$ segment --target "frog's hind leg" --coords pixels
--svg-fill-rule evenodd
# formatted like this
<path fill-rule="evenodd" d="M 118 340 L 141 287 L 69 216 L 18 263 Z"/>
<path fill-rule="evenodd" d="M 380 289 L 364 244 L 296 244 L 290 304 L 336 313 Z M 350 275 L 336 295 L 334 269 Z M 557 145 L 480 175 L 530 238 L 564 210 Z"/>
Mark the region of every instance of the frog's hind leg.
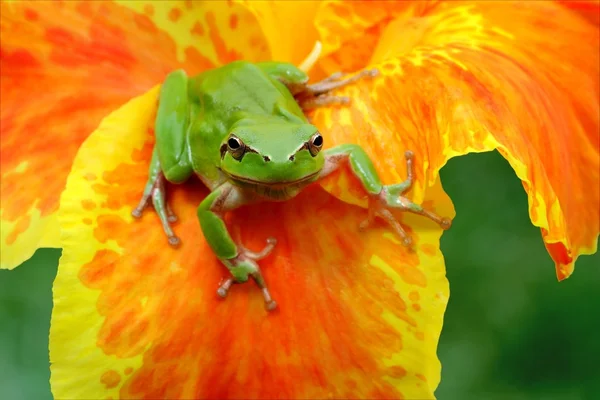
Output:
<path fill-rule="evenodd" d="M 313 84 L 307 84 L 306 87 L 305 92 L 314 95 L 319 95 L 327 93 L 331 91 L 348 85 L 366 77 L 376 77 L 380 72 L 376 69 L 370 69 L 361 71 L 351 76 L 345 75 L 340 72 L 337 72 L 322 80 Z"/>
<path fill-rule="evenodd" d="M 223 219 L 224 214 L 252 201 L 252 196 L 248 197 L 242 189 L 227 182 L 217 188 L 204 199 L 198 208 L 198 216 L 205 239 L 217 257 L 229 271 L 231 275 L 222 281 L 217 291 L 218 296 L 225 298 L 233 284 L 246 282 L 251 278 L 260 289 L 264 300 L 266 309 L 270 311 L 274 310 L 278 304 L 272 298 L 260 268 L 257 262 L 270 254 L 276 245 L 276 238 L 268 238 L 265 247 L 257 252 L 247 249 L 241 242 L 241 236 L 238 224 L 234 226 L 231 236 L 228 228 Z"/>
<path fill-rule="evenodd" d="M 346 105 L 350 103 L 350 98 L 346 96 L 334 96 L 324 94 L 314 97 L 310 97 L 306 99 L 299 102 L 301 108 L 305 111 L 329 105 L 336 105 L 334 104 Z"/>
<path fill-rule="evenodd" d="M 334 90 L 344 87 L 364 78 L 377 76 L 380 72 L 376 69 L 369 69 L 357 73 L 351 76 L 345 75 L 341 72 L 337 72 L 318 82 L 311 84 L 305 84 L 301 87 L 290 88 L 300 106 L 303 110 L 307 110 L 323 106 L 335 104 L 349 104 L 350 98 L 343 96 L 337 96 L 330 94 Z"/>
<path fill-rule="evenodd" d="M 151 201 L 155 210 L 158 215 L 169 243 L 173 246 L 177 246 L 181 241 L 174 233 L 170 224 L 176 221 L 177 218 L 166 201 L 166 192 L 165 187 L 166 179 L 162 171 L 156 148 L 155 147 L 149 169 L 149 177 L 147 182 L 141 199 L 136 208 L 132 211 L 132 215 L 136 218 L 140 218 L 144 210 Z"/>

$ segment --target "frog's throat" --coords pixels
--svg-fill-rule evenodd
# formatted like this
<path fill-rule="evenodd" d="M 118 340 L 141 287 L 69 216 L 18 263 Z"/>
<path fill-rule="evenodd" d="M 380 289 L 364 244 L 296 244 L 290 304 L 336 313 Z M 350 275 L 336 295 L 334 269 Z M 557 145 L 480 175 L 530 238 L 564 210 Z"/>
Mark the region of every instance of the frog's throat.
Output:
<path fill-rule="evenodd" d="M 231 174 L 227 174 L 231 180 L 239 182 L 258 186 L 273 187 L 273 188 L 280 187 L 292 186 L 307 182 L 314 180 L 321 171 L 317 171 L 306 176 L 296 180 L 290 181 L 266 182 L 252 179 L 244 177 Z"/>

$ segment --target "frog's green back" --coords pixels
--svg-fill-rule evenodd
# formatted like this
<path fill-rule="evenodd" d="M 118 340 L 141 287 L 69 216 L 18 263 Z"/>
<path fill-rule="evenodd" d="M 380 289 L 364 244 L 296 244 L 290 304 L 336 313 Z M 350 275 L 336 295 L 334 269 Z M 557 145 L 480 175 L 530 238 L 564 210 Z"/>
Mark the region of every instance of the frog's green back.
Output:
<path fill-rule="evenodd" d="M 191 111 L 191 124 L 188 136 L 193 167 L 196 172 L 212 179 L 216 172 L 220 156 L 219 148 L 221 143 L 230 132 L 231 127 L 240 120 L 256 119 L 257 123 L 269 119 L 276 121 L 296 123 L 307 123 L 306 117 L 296 101 L 284 84 L 270 76 L 254 63 L 243 61 L 238 61 L 204 72 L 191 79 L 189 83 L 189 96 Z"/>

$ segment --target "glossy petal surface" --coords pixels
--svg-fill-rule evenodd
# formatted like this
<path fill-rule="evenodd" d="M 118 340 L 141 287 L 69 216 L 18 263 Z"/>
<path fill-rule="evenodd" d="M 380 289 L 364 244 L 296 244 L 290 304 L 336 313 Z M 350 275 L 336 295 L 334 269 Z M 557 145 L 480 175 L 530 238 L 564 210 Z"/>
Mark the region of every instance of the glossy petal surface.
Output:
<path fill-rule="evenodd" d="M 377 28 L 382 33 L 368 58 L 383 73 L 373 83 L 365 80 L 339 93 L 354 99 L 351 107 L 316 111 L 311 118 L 337 142 L 353 142 L 366 145 L 382 171 L 403 170 L 402 152 L 411 148 L 416 154 L 417 176 L 419 180 L 414 192 L 418 202 L 423 185 L 429 185 L 437 180 L 439 170 L 449 158 L 467 153 L 498 149 L 511 164 L 528 194 L 532 222 L 541 229 L 545 244 L 556 265 L 558 280 L 571 275 L 577 256 L 596 252 L 600 211 L 599 186 L 599 26 L 587 22 L 559 5 L 547 2 L 482 2 L 470 3 L 450 2 L 437 5 L 418 18 L 410 9 L 408 16 L 382 22 Z M 330 74 L 338 69 L 335 62 L 330 67 L 334 53 L 324 63 Z M 398 181 L 397 176 L 386 174 L 387 183 Z M 352 47 L 341 46 L 339 52 L 349 51 L 350 59 Z"/>
<path fill-rule="evenodd" d="M 190 75 L 213 66 L 240 58 L 256 60 L 265 58 L 267 49 L 252 15 L 242 7 L 221 2 L 205 2 L 201 4 L 186 2 L 101 2 L 1 2 L 0 28 L 2 33 L 0 58 L 2 106 L 0 136 L 1 182 L 0 191 L 1 203 L 0 268 L 13 268 L 31 256 L 37 247 L 59 247 L 56 214 L 59 198 L 78 147 L 96 127 L 102 118 L 137 94 L 142 93 L 163 80 L 167 72 L 183 67 Z M 242 23 L 231 23 L 235 18 Z"/>
<path fill-rule="evenodd" d="M 414 251 L 405 250 L 383 224 L 361 233 L 357 227 L 366 216 L 366 210 L 341 202 L 315 185 L 291 202 L 244 207 L 231 215 L 230 225 L 240 225 L 244 243 L 251 249 L 260 249 L 269 235 L 279 240 L 274 253 L 260 263 L 279 309 L 271 315 L 264 310 L 262 296 L 253 284 L 236 285 L 226 300 L 218 300 L 215 290 L 226 273 L 205 242 L 196 217 L 196 207 L 207 192 L 196 182 L 169 188 L 169 198 L 181 221 L 174 226 L 183 243 L 177 250 L 169 247 L 156 216 L 150 211 L 134 222 L 129 214 L 137 202 L 145 182 L 153 138 L 152 126 L 158 89 L 132 101 L 107 118 L 80 148 L 63 195 L 60 217 L 64 247 L 54 291 L 55 304 L 50 339 L 53 394 L 60 398 L 431 398 L 439 380 L 440 366 L 435 353 L 449 291 L 438 246 L 441 229 L 418 218 L 406 219 L 415 240 Z M 453 212 L 439 185 L 428 193 L 441 200 L 441 212 Z"/>
<path fill-rule="evenodd" d="M 317 26 L 314 21 L 322 1 L 314 0 L 307 0 L 300 2 L 268 0 L 264 1 L 247 0 L 235 2 L 246 7 L 254 16 L 268 43 L 270 54 L 269 60 L 289 62 L 299 65 L 311 51 L 318 37 Z"/>

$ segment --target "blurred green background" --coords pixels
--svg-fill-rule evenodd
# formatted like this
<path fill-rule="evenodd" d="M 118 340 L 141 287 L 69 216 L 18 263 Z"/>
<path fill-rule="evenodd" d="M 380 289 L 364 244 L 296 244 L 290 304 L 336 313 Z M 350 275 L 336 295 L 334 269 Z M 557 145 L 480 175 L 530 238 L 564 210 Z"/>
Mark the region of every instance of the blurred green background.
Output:
<path fill-rule="evenodd" d="M 451 160 L 441 173 L 444 187 L 453 200 L 457 211 L 453 228 L 442 237 L 442 249 L 445 255 L 451 294 L 438 353 L 443 365 L 442 382 L 436 393 L 439 399 L 594 399 L 600 392 L 600 254 L 579 258 L 575 274 L 563 283 L 557 283 L 553 264 L 543 245 L 539 230 L 531 225 L 527 212 L 527 200 L 522 185 L 504 159 L 496 152 L 470 155 Z M 52 299 L 51 288 L 56 272 L 60 250 L 39 250 L 32 259 L 14 271 L 0 271 L 0 400 L 51 399 L 49 388 L 48 335 Z"/>

